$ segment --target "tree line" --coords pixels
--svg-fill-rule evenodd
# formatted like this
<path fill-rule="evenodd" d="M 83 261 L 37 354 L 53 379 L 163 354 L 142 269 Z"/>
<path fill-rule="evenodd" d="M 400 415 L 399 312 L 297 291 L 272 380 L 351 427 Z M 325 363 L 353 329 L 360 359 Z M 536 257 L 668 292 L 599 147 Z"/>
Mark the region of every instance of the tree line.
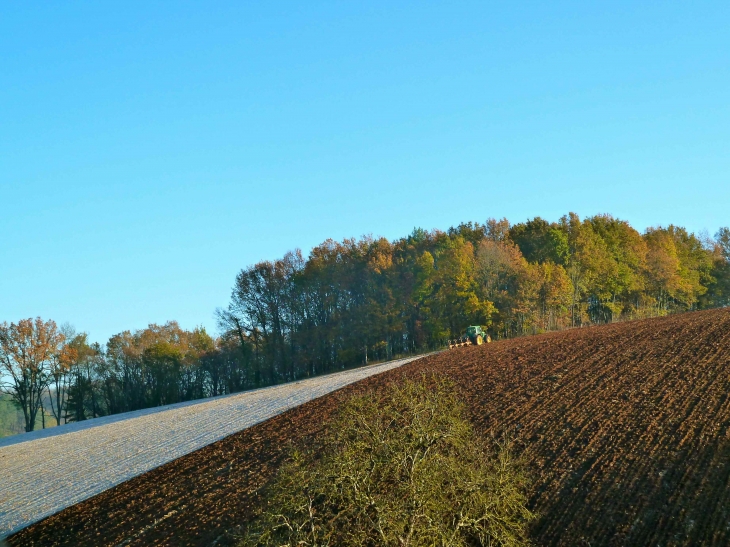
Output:
<path fill-rule="evenodd" d="M 483 325 L 496 339 L 704 308 L 730 305 L 730 228 L 721 228 L 714 238 L 694 234 L 679 226 L 650 228 L 641 234 L 626 222 L 605 214 L 582 219 L 571 213 L 552 223 L 538 217 L 512 226 L 506 219 L 464 223 L 445 231 L 416 229 L 409 235 L 395 241 L 370 237 L 322 242 L 305 257 L 298 249 L 277 260 L 260 262 L 245 268 L 236 277 L 229 306 L 216 312 L 221 335 L 214 339 L 202 328 L 186 331 L 174 322 L 113 335 L 105 345 L 90 343 L 86 334 L 39 319 L 0 324 L 0 359 L 2 388 L 23 412 L 27 430 L 32 431 L 39 411 L 47 403 L 58 423 L 72 421 L 240 391 L 321 374 L 406 354 L 440 348 L 470 325 Z"/>
<path fill-rule="evenodd" d="M 22 412 L 26 431 L 32 431 L 36 426 L 38 415 L 49 411 L 58 424 L 201 398 L 222 392 L 220 387 L 211 383 L 210 375 L 217 342 L 202 329 L 185 331 L 174 321 L 161 326 L 153 325 L 135 332 L 125 331 L 110 338 L 105 346 L 89 342 L 87 333 L 76 333 L 72 327 L 65 325 L 59 328 L 54 321 L 35 318 L 0 324 L 0 386 Z M 231 392 L 242 386 L 235 384 L 226 386 Z"/>
<path fill-rule="evenodd" d="M 538 217 L 512 226 L 506 219 L 461 224 L 446 231 L 416 229 L 408 236 L 392 242 L 382 238 L 328 240 L 313 249 L 306 259 L 298 249 L 277 260 L 259 262 L 238 273 L 228 308 L 217 312 L 226 338 L 236 341 L 252 385 L 296 379 L 403 354 L 442 347 L 447 339 L 461 335 L 467 325 L 483 325 L 495 339 L 730 304 L 730 230 L 722 228 L 714 238 L 698 236 L 678 226 L 651 228 L 641 234 L 626 222 L 605 214 L 582 219 L 572 213 L 552 223 Z"/>

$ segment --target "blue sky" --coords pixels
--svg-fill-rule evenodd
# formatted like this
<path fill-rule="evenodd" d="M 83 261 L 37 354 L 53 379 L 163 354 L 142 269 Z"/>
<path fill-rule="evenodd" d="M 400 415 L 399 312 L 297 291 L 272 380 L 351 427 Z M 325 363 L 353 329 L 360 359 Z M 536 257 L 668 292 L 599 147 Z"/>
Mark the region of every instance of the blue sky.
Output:
<path fill-rule="evenodd" d="M 187 329 L 201 324 L 215 333 L 214 308 L 226 305 L 236 272 L 257 260 L 276 258 L 297 246 L 305 251 L 324 240 L 371 234 L 395 239 L 418 227 L 444 229 L 461 221 L 506 217 L 515 223 L 538 215 L 554 221 L 570 210 L 585 216 L 606 212 L 627 220 L 638 229 L 672 223 L 711 233 L 730 223 L 730 2 L 613 2 L 283 3 L 282 2 L 17 2 L 4 4 L 0 17 L 0 322 L 35 316 L 71 323 L 101 343 L 116 332 L 176 318 Z"/>

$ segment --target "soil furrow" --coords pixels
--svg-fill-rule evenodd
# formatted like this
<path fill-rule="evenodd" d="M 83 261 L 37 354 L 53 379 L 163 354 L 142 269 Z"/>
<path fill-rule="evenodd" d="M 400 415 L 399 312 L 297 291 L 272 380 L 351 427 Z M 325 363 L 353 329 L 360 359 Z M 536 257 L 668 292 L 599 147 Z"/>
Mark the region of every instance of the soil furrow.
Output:
<path fill-rule="evenodd" d="M 530 531 L 537 546 L 588 545 L 594 546 L 645 545 L 730 545 L 730 309 L 721 309 L 648 320 L 571 330 L 442 353 L 359 383 L 296 408 L 118 486 L 21 531 L 9 540 L 15 545 L 232 545 L 237 527 L 253 514 L 260 500 L 259 493 L 286 456 L 290 446 L 316 446 L 317 439 L 344 398 L 364 389 L 380 389 L 406 375 L 416 377 L 430 370 L 452 377 L 461 391 L 475 427 L 485 435 L 510 429 L 530 462 L 533 479 L 529 505 L 540 514 Z"/>

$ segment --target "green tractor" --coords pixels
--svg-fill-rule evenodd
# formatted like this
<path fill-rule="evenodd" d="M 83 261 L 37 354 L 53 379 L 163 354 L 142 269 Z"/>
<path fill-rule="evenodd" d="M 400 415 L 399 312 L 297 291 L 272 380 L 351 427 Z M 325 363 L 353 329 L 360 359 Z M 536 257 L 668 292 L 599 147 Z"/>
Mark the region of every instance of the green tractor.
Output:
<path fill-rule="evenodd" d="M 469 326 L 466 330 L 465 336 L 455 339 L 449 341 L 449 349 L 471 345 L 480 345 L 491 342 L 491 338 L 481 326 Z"/>

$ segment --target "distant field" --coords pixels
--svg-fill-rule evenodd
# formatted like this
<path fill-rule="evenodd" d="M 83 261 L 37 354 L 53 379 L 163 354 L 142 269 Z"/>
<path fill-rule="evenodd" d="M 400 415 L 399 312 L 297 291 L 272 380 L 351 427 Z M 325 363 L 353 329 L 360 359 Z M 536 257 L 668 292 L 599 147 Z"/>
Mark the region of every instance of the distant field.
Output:
<path fill-rule="evenodd" d="M 460 388 L 475 425 L 484 435 L 507 428 L 516 431 L 532 465 L 534 480 L 530 504 L 541 515 L 531 530 L 536 545 L 718 545 L 730 545 L 730 309 L 721 309 L 510 340 L 438 354 L 363 381 L 303 405 L 129 481 L 21 531 L 11 538 L 11 545 L 225 545 L 234 542 L 231 532 L 251 515 L 258 502 L 257 492 L 273 475 L 292 444 L 313 444 L 344 397 L 366 388 L 382 388 L 386 383 L 436 370 L 453 378 Z"/>
<path fill-rule="evenodd" d="M 25 424 L 22 411 L 12 403 L 10 396 L 6 394 L 0 394 L 0 438 L 25 433 Z M 45 421 L 46 428 L 50 428 L 56 426 L 56 419 L 48 412 L 46 412 Z M 42 429 L 43 420 L 39 412 L 36 421 L 36 430 Z"/>
<path fill-rule="evenodd" d="M 16 407 L 12 403 L 9 396 L 5 394 L 0 394 L 0 438 L 3 437 L 20 433 L 24 431 L 24 424 L 22 412 Z"/>

